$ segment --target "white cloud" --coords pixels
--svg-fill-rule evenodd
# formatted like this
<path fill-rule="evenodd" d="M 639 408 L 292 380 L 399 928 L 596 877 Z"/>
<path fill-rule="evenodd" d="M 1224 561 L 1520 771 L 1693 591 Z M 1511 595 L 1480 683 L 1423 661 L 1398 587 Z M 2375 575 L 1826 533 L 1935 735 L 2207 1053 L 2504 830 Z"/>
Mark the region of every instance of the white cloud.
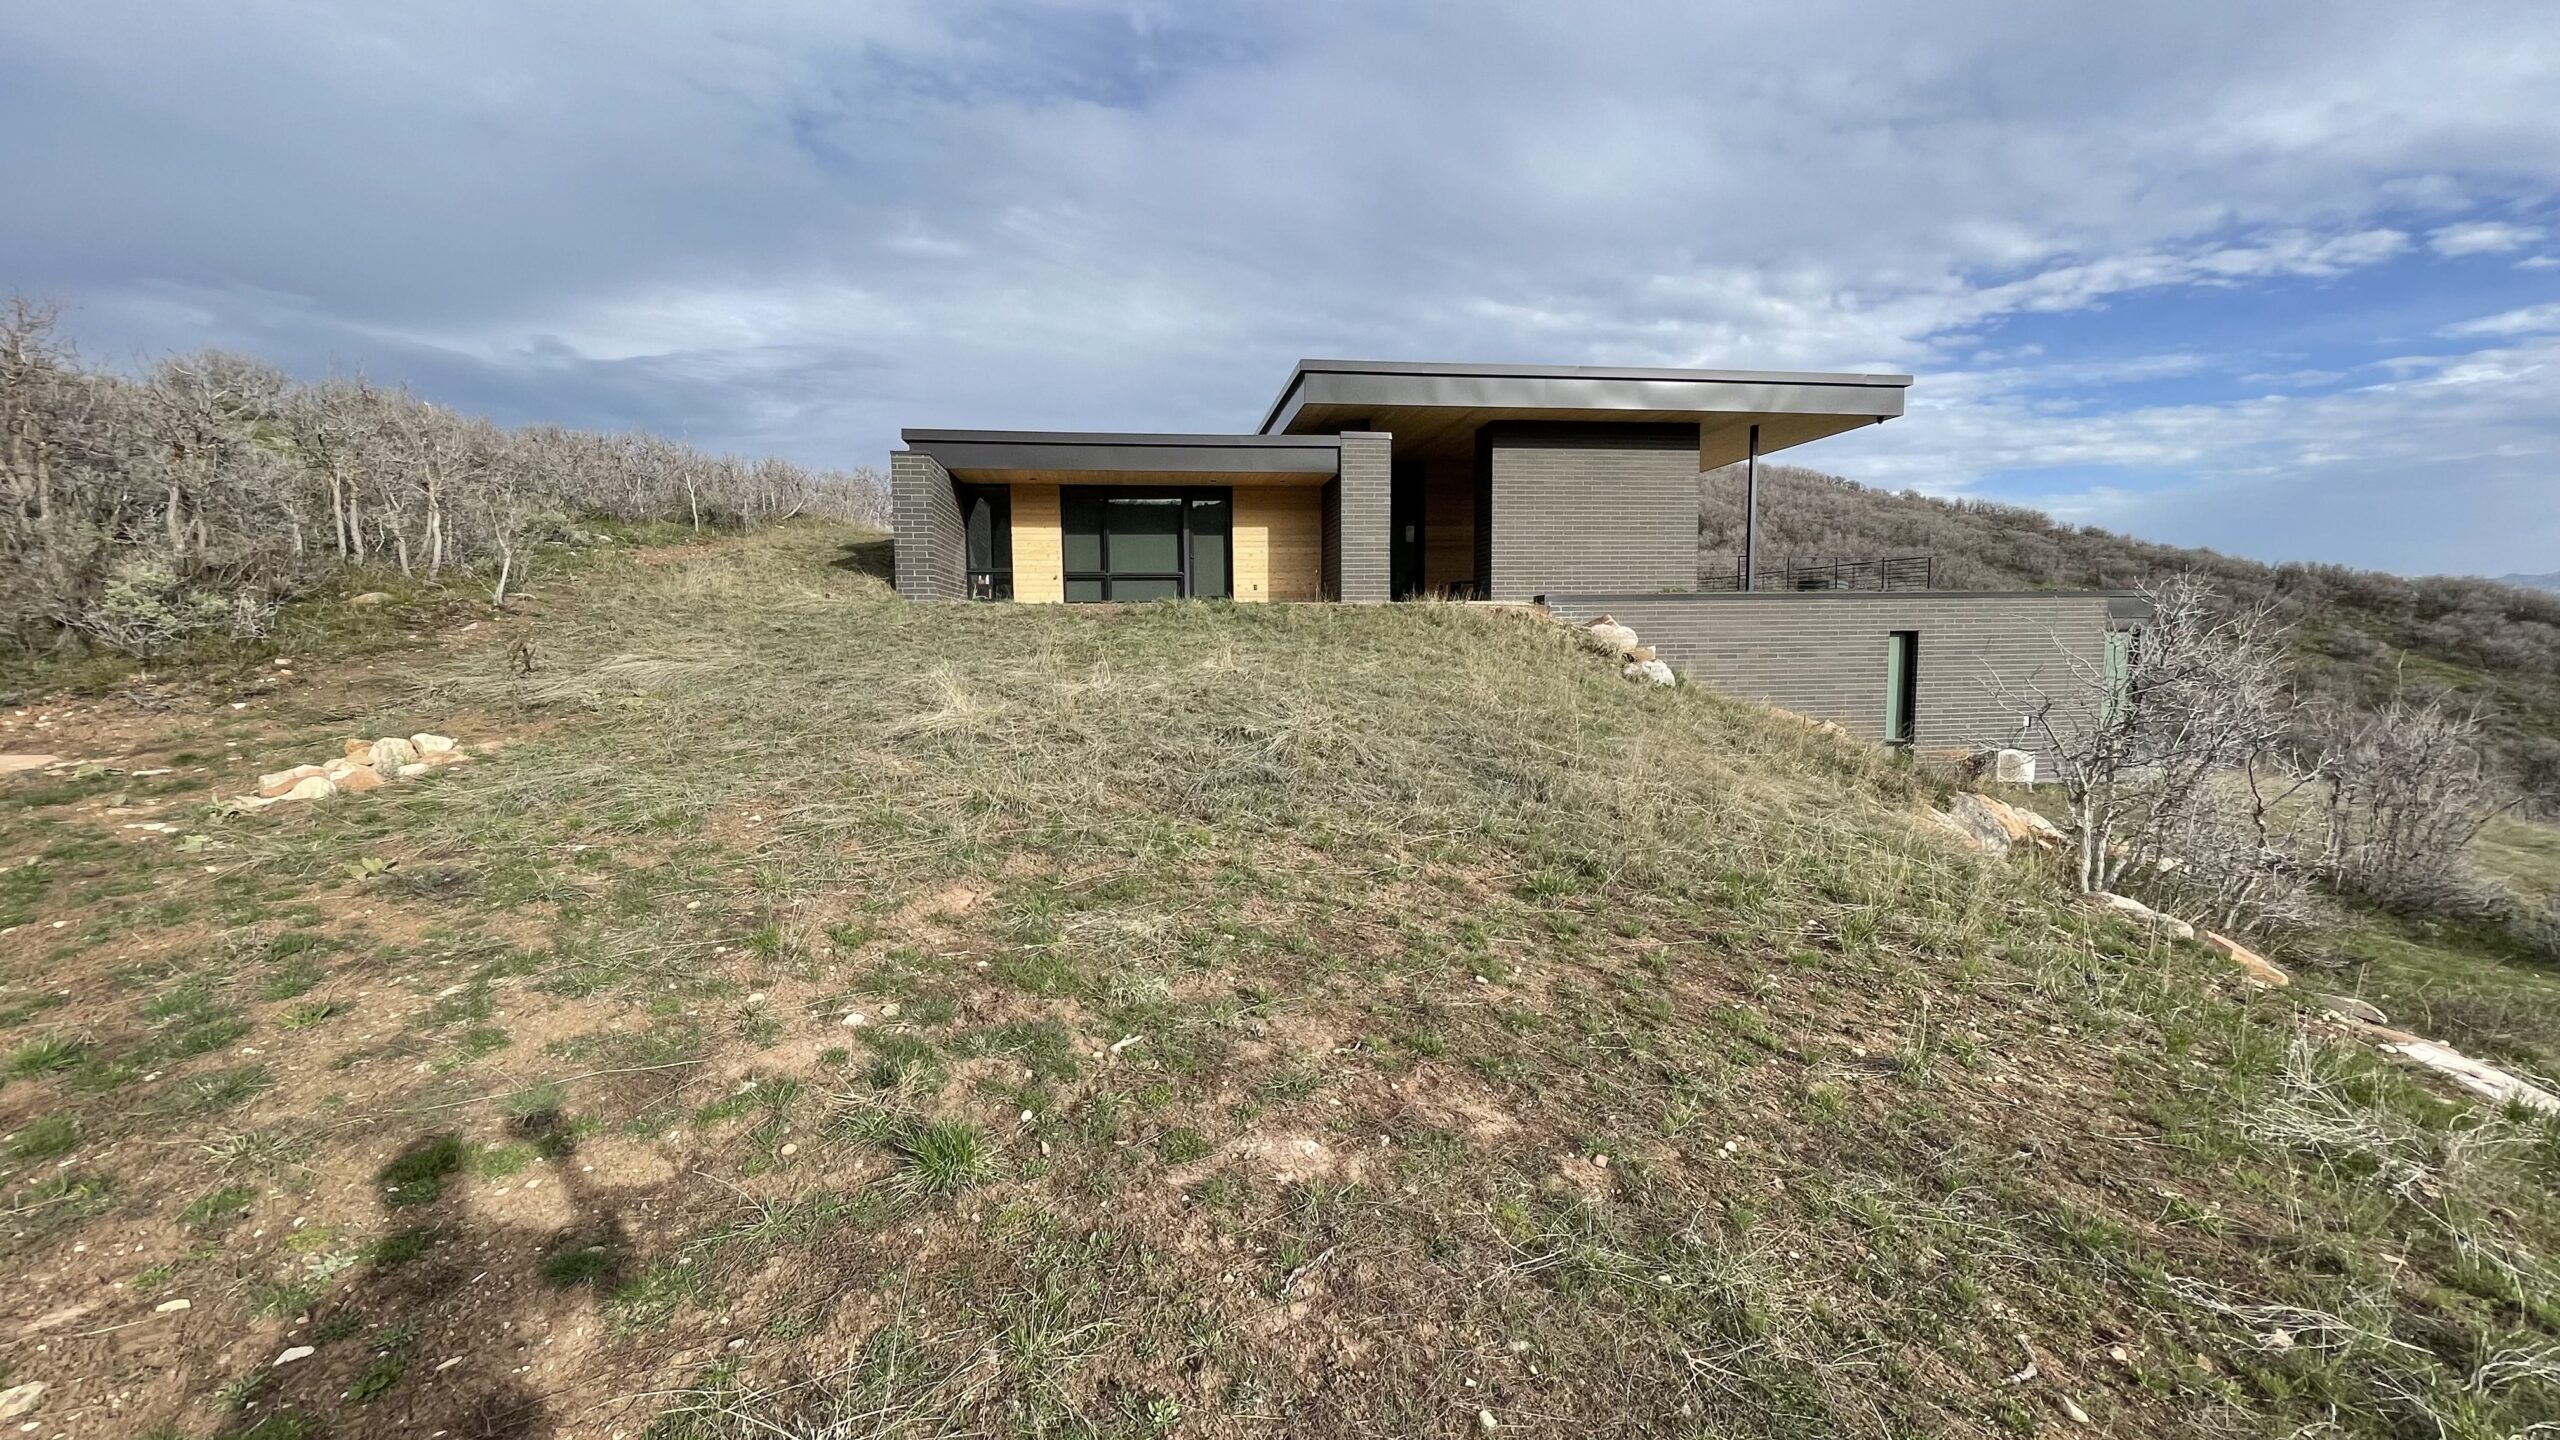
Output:
<path fill-rule="evenodd" d="M 2487 254 L 2502 254 L 2526 247 L 2543 239 L 2546 233 L 2542 228 L 2501 221 L 2473 221 L 2441 227 L 2429 232 L 2426 243 L 2439 256 L 2454 257 Z"/>
<path fill-rule="evenodd" d="M 2560 302 L 2519 308 L 2445 327 L 2438 333 L 2450 337 L 2511 336 L 2560 330 Z"/>

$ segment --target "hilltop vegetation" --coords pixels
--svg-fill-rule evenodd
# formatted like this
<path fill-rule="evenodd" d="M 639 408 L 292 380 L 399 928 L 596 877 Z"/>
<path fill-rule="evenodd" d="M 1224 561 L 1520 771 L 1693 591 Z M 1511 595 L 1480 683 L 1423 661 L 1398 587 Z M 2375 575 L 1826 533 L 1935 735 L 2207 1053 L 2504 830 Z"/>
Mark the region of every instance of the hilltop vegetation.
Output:
<path fill-rule="evenodd" d="M 374 662 L 295 654 L 292 678 L 219 686 L 164 712 L 79 703 L 7 722 L 113 766 L 1 780 L 0 1119 L 11 1382 L 45 1381 L 44 1420 L 116 1402 L 118 1424 L 171 1434 L 1109 1435 L 1396 1434 L 2511 1436 L 2560 1410 L 2560 1131 L 2450 1102 L 2205 952 L 2065 903 L 2046 874 L 1960 850 L 1917 816 L 1930 782 L 1806 727 L 1698 690 L 1628 686 L 1557 627 L 1461 607 L 906 607 L 879 583 L 881 541 L 799 523 L 740 538 L 589 553 L 519 610 Z M 210 803 L 345 736 L 454 733 L 479 759 L 392 788 L 231 817 Z"/>
<path fill-rule="evenodd" d="M 2412 579 L 2330 565 L 2267 565 L 2202 550 L 2160 545 L 2090 527 L 2070 527 L 2029 508 L 1884 492 L 1798 466 L 1761 467 L 1763 555 L 1817 558 L 1933 554 L 1941 588 L 2124 587 L 2183 573 L 2200 575 L 2234 606 L 2265 605 L 2294 632 L 2300 678 L 2312 695 L 2370 707 L 2403 690 L 2449 695 L 2477 708 L 2520 784 L 2544 796 L 2560 797 L 2560 596 L 2463 576 Z M 1725 470 L 1701 484 L 1702 563 L 1721 574 L 1741 545 L 1742 486 L 1738 473 Z"/>

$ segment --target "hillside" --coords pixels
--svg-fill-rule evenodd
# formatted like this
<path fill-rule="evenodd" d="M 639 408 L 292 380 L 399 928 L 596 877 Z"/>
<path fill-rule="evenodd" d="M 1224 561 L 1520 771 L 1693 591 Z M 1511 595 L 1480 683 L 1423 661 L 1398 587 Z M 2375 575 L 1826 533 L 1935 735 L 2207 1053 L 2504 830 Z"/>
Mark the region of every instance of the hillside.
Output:
<path fill-rule="evenodd" d="M 287 608 L 292 650 L 189 685 L 6 716 L 5 747 L 86 762 L 0 779 L 1 1386 L 36 1385 L 47 1433 L 739 1437 L 981 1434 L 2509 1435 L 2556 1412 L 2560 1146 L 2549 1129 L 2448 1103 L 2279 992 L 2248 991 L 2219 958 L 2069 905 L 2028 864 L 1979 858 L 1921 820 L 1922 780 L 1807 728 L 1697 690 L 1627 686 L 1556 626 L 1459 607 L 907 607 L 877 580 L 883 542 L 801 522 L 742 539 L 591 551 L 552 566 L 519 610 L 461 625 L 410 591 L 378 610 Z M 217 802 L 346 738 L 450 734 L 475 758 L 372 791 L 229 814 Z"/>
<path fill-rule="evenodd" d="M 2560 571 L 2544 574 L 2511 574 L 2497 577 L 2499 583 L 2540 590 L 2560 591 Z"/>
<path fill-rule="evenodd" d="M 2202 550 L 2165 546 L 2096 529 L 2069 527 L 2028 508 L 1889 493 L 1797 466 L 1762 466 L 1762 554 L 1814 558 L 1931 554 L 1937 559 L 1937 584 L 1952 588 L 2123 586 L 2182 571 L 2204 574 L 2236 604 L 2266 602 L 2297 631 L 2302 678 L 2313 693 L 2370 702 L 2406 684 L 2450 693 L 2479 706 L 2513 771 L 2533 791 L 2560 796 L 2560 597 L 2467 577 L 2406 578 L 2336 566 L 2266 565 Z M 1710 475 L 1701 487 L 1701 563 L 1727 571 L 1742 542 L 1742 480 L 1731 471 Z"/>

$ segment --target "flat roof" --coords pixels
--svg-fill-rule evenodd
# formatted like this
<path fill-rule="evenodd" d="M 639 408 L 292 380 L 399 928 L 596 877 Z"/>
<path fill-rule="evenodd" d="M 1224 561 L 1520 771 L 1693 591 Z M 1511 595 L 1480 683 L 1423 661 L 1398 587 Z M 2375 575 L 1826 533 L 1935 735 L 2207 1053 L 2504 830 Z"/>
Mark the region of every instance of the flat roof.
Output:
<path fill-rule="evenodd" d="M 1388 410 L 1411 407 L 1530 412 L 1611 411 L 1704 416 L 1762 414 L 1842 417 L 1870 422 L 1900 415 L 1912 375 L 1887 373 L 1807 372 L 1312 359 L 1301 359 L 1261 422 L 1262 433 L 1287 433 L 1303 415 L 1314 425 L 1350 409 Z"/>
<path fill-rule="evenodd" d="M 1030 470 L 1125 472 L 1156 474 L 1334 474 L 1339 470 L 1339 435 L 1191 434 L 925 429 L 904 429 L 900 435 L 911 450 L 929 455 L 949 471 Z"/>

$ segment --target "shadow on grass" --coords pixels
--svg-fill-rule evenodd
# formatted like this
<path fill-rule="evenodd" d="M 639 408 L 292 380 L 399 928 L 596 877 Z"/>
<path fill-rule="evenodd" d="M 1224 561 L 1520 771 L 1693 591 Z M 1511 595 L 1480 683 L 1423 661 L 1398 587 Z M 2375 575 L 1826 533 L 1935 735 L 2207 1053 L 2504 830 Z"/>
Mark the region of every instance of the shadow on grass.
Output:
<path fill-rule="evenodd" d="M 830 562 L 833 567 L 894 584 L 894 541 L 884 536 L 849 542 L 841 547 L 838 557 Z"/>

